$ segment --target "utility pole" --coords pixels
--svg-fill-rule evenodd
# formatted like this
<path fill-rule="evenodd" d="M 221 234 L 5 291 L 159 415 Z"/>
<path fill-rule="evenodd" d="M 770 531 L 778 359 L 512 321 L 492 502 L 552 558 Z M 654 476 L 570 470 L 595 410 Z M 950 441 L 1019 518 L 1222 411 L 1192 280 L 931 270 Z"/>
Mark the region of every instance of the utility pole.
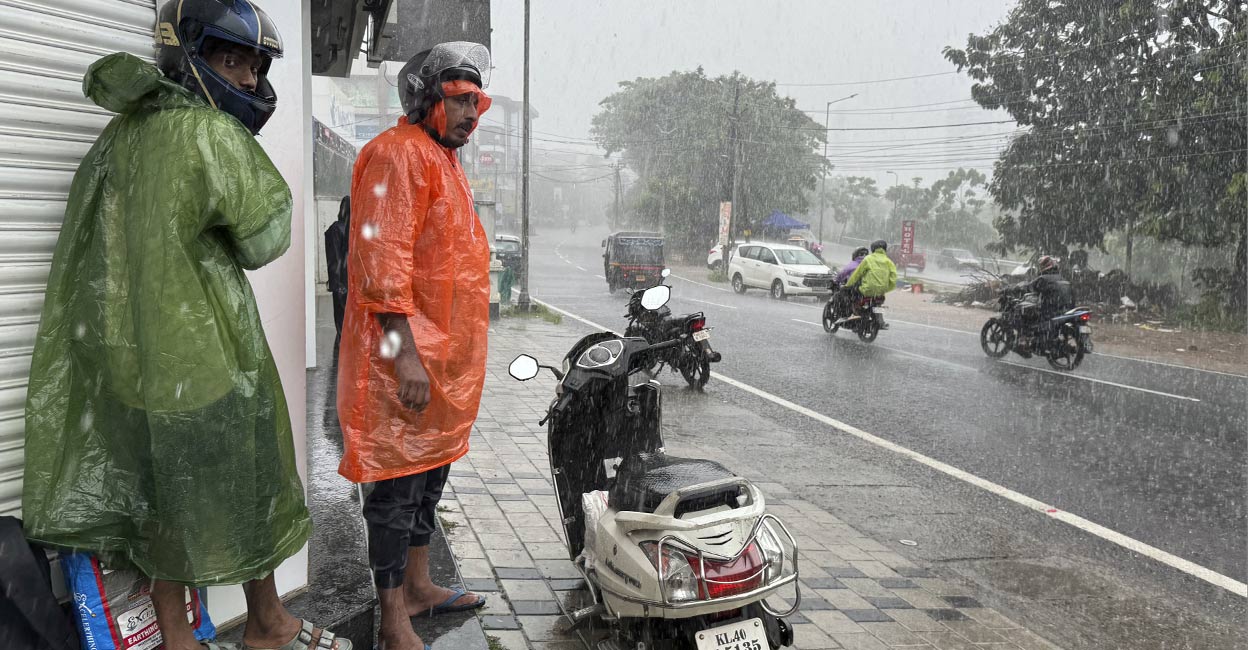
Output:
<path fill-rule="evenodd" d="M 529 214 L 529 187 L 531 128 L 530 106 L 530 0 L 525 0 L 524 11 L 524 69 L 522 121 L 523 125 L 521 206 L 522 216 L 522 259 L 520 279 L 520 290 L 517 307 L 520 312 L 528 312 L 531 308 L 531 299 L 529 293 L 529 251 L 530 247 L 529 232 L 530 227 Z"/>
<path fill-rule="evenodd" d="M 614 192 L 613 217 L 612 230 L 619 230 L 622 217 L 622 186 L 621 173 L 623 166 L 623 160 L 612 165 L 614 173 L 614 180 L 613 184 Z"/>
<path fill-rule="evenodd" d="M 738 120 L 740 81 L 739 75 L 734 75 L 734 96 L 733 111 L 731 116 L 732 132 L 731 138 L 732 144 L 732 158 L 733 172 L 730 205 L 728 235 L 723 254 L 723 260 L 728 261 L 735 240 L 734 233 L 740 199 L 739 190 L 741 177 L 740 144 L 738 136 Z"/>
<path fill-rule="evenodd" d="M 820 213 L 819 244 L 823 246 L 824 217 L 826 198 L 826 182 L 828 162 L 828 146 L 830 138 L 830 132 L 829 128 L 830 120 L 830 105 L 856 97 L 857 92 L 846 97 L 827 102 L 825 106 L 825 128 L 824 163 L 820 168 L 823 170 L 821 182 L 820 199 Z"/>

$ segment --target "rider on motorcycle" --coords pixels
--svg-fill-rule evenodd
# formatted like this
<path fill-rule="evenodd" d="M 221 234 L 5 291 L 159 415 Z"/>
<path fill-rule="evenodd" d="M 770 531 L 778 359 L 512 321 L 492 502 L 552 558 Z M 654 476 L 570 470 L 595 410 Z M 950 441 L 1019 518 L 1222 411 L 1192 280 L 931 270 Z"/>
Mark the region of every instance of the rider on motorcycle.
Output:
<path fill-rule="evenodd" d="M 1074 307 L 1075 303 L 1070 283 L 1060 275 L 1059 259 L 1048 255 L 1043 255 L 1037 261 L 1036 266 L 1040 274 L 1031 281 L 1014 286 L 1009 290 L 1026 295 L 1032 293 L 1039 295 L 1040 303 L 1023 324 L 1033 330 Z M 1019 354 L 1027 351 L 1025 341 Z"/>
<path fill-rule="evenodd" d="M 1044 320 L 1057 316 L 1074 307 L 1075 303 L 1070 283 L 1060 275 L 1059 262 L 1057 258 L 1047 255 L 1043 255 L 1037 261 L 1038 276 L 1031 281 L 1015 286 L 1014 290 L 1024 293 L 1037 293 L 1042 301 L 1039 307 L 1038 318 Z"/>
<path fill-rule="evenodd" d="M 843 315 L 849 313 L 852 302 L 858 295 L 856 290 L 845 286 L 846 282 L 870 251 L 865 247 L 859 247 L 853 251 L 850 262 L 840 269 L 834 280 L 835 285 L 840 287 L 833 297 L 833 313 Z"/>
<path fill-rule="evenodd" d="M 864 297 L 875 298 L 882 304 L 884 294 L 896 288 L 897 276 L 897 268 L 887 254 L 887 242 L 883 240 L 877 240 L 870 245 L 871 254 L 862 259 L 845 284 L 846 288 L 856 288 Z M 888 325 L 882 321 L 882 316 L 877 315 L 881 319 L 880 329 L 887 329 Z"/>

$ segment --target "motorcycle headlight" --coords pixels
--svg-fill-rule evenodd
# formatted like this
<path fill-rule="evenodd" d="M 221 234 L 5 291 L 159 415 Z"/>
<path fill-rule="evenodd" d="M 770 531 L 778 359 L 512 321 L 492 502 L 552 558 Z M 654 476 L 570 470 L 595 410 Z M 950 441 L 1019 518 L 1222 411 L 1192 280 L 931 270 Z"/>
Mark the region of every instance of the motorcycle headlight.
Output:
<path fill-rule="evenodd" d="M 599 368 L 612 365 L 619 359 L 623 350 L 623 343 L 618 340 L 608 340 L 594 345 L 587 349 L 578 359 L 576 363 L 578 367 L 589 369 Z"/>
<path fill-rule="evenodd" d="M 658 557 L 658 542 L 643 542 L 641 547 L 655 567 L 662 580 L 662 588 L 669 602 L 684 602 L 699 600 L 699 580 L 686 555 L 674 547 L 664 545 L 662 552 L 662 559 Z"/>

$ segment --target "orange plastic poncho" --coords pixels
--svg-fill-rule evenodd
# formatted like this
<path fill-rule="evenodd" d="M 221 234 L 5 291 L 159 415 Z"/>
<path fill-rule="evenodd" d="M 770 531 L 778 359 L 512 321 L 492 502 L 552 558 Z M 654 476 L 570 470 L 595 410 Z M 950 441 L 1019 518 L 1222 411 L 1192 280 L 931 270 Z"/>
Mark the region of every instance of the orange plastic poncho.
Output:
<path fill-rule="evenodd" d="M 402 117 L 397 125 L 364 146 L 355 165 L 352 189 L 353 212 L 348 257 L 349 291 L 339 355 L 338 410 L 345 445 L 339 473 L 353 482 L 373 482 L 423 472 L 449 464 L 467 453 L 469 433 L 477 415 L 484 381 L 489 317 L 489 243 L 475 211 L 468 183 L 454 153 L 434 141 L 421 125 L 411 125 Z M 422 413 L 401 404 L 392 353 L 376 315 L 384 313 L 406 314 L 420 356 L 430 380 L 431 400 Z"/>

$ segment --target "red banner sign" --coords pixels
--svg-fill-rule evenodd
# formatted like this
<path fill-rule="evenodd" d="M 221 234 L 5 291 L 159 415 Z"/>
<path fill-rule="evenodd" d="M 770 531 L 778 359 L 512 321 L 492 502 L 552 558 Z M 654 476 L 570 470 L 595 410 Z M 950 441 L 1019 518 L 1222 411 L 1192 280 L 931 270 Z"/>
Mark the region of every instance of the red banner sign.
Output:
<path fill-rule="evenodd" d="M 913 254 L 914 250 L 914 221 L 903 221 L 902 227 L 901 248 L 901 253 L 906 255 Z"/>

